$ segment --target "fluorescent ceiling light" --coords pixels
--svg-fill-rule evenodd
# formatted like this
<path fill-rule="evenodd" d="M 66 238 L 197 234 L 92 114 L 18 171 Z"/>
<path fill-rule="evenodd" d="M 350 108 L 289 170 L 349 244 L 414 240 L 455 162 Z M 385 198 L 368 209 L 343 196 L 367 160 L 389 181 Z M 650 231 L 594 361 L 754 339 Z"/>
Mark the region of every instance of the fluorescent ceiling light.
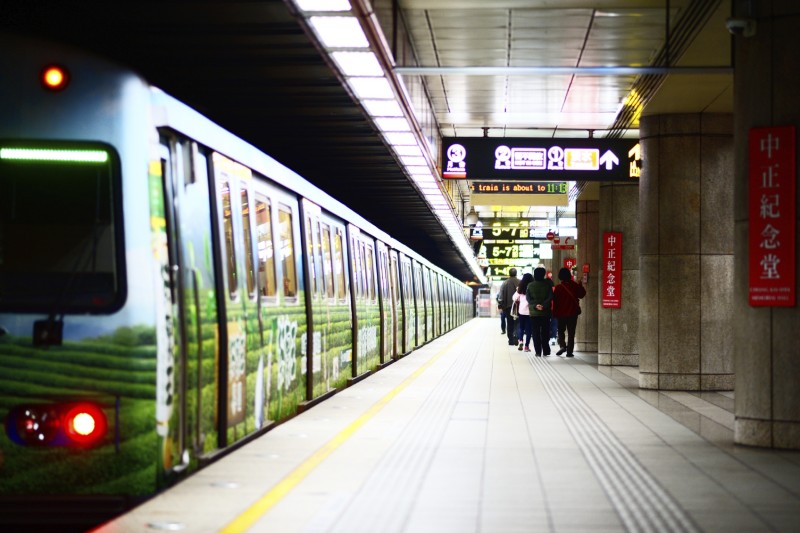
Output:
<path fill-rule="evenodd" d="M 384 132 L 384 137 L 390 145 L 396 146 L 401 145 L 417 146 L 417 142 L 416 138 L 412 133 L 396 132 Z M 425 164 L 424 162 L 420 164 Z"/>
<path fill-rule="evenodd" d="M 364 76 L 379 77 L 385 74 L 377 58 L 373 52 L 361 52 L 339 51 L 337 52 L 332 52 L 331 56 L 346 76 Z"/>
<path fill-rule="evenodd" d="M 400 156 L 402 163 L 407 166 L 417 166 L 426 164 L 425 158 L 420 156 Z"/>
<path fill-rule="evenodd" d="M 361 101 L 364 106 L 372 117 L 402 117 L 404 116 L 399 104 L 393 100 L 374 100 L 366 99 Z"/>
<path fill-rule="evenodd" d="M 411 128 L 408 122 L 405 118 L 394 118 L 380 117 L 375 119 L 376 124 L 380 130 L 385 132 L 390 131 L 395 131 L 410 132 Z"/>
<path fill-rule="evenodd" d="M 351 7 L 349 0 L 294 0 L 294 2 L 298 8 L 304 11 L 349 11 Z"/>
<path fill-rule="evenodd" d="M 349 84 L 360 99 L 395 99 L 394 93 L 388 81 L 385 77 L 357 77 L 348 79 Z"/>
<path fill-rule="evenodd" d="M 308 19 L 323 45 L 327 48 L 369 48 L 369 43 L 358 20 L 354 17 L 332 16 L 313 16 Z"/>
<path fill-rule="evenodd" d="M 394 146 L 393 149 L 396 154 L 400 156 L 408 156 L 423 157 L 423 153 L 421 149 L 417 146 L 408 146 L 402 145 L 400 146 Z M 413 165 L 406 164 L 406 167 L 421 168 Z M 424 162 L 419 165 L 427 165 Z M 422 168 L 427 168 L 427 166 L 422 166 Z M 429 168 L 427 172 L 430 172 Z"/>
<path fill-rule="evenodd" d="M 436 180 L 429 176 L 420 175 L 416 175 L 411 177 L 417 185 L 424 187 L 433 187 L 440 188 Z"/>
<path fill-rule="evenodd" d="M 428 166 L 407 166 L 406 169 L 409 174 L 410 175 L 416 178 L 424 176 L 430 177 L 431 171 Z M 394 148 L 399 148 L 398 146 Z"/>

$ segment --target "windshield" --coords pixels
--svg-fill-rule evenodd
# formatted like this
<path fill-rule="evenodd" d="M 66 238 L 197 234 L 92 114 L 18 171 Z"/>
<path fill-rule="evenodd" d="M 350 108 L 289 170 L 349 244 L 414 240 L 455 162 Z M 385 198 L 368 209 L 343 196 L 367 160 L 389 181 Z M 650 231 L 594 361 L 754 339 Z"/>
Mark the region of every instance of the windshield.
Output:
<path fill-rule="evenodd" d="M 87 143 L 75 144 L 9 143 L 0 141 L 0 311 L 41 312 L 52 314 L 109 312 L 120 307 L 124 298 L 120 211 L 119 207 L 119 166 L 115 152 L 109 146 Z"/>

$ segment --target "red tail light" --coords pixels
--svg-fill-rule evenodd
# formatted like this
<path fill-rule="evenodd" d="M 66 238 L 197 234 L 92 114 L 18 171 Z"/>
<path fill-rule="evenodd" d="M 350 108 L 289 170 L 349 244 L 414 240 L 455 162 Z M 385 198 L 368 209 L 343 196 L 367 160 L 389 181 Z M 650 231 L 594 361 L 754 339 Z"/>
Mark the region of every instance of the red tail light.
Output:
<path fill-rule="evenodd" d="M 64 429 L 67 436 L 70 440 L 78 444 L 90 444 L 96 442 L 106 434 L 107 424 L 105 415 L 100 407 L 94 404 L 88 403 L 81 403 L 69 409 L 63 417 Z"/>
<path fill-rule="evenodd" d="M 70 402 L 49 404 L 19 405 L 12 408 L 5 420 L 6 433 L 13 442 L 24 446 L 88 446 L 98 443 L 106 436 L 108 428 L 107 418 L 101 407 L 93 402 Z"/>
<path fill-rule="evenodd" d="M 50 65 L 41 71 L 41 81 L 44 87 L 52 91 L 60 91 L 66 88 L 69 82 L 69 75 L 66 69 L 58 65 Z"/>

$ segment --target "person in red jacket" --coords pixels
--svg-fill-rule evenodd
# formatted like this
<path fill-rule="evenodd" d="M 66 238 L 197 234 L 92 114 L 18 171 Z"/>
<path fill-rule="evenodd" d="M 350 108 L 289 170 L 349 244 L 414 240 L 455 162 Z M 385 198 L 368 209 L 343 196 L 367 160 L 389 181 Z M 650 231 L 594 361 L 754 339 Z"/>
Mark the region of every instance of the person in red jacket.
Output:
<path fill-rule="evenodd" d="M 553 301 L 553 316 L 558 320 L 558 335 L 557 339 L 560 349 L 555 355 L 560 355 L 566 351 L 566 357 L 573 357 L 574 341 L 578 316 L 581 312 L 579 300 L 586 295 L 586 291 L 581 282 L 577 283 L 573 281 L 570 270 L 566 268 L 561 268 L 558 274 L 559 284 L 555 287 Z M 565 331 L 568 336 L 565 340 Z"/>

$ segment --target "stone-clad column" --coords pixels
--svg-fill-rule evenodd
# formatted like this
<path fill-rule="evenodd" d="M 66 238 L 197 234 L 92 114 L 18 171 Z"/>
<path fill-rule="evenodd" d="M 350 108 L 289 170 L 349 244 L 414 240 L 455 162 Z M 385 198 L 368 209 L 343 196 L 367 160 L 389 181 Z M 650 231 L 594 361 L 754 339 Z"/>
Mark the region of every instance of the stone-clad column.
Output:
<path fill-rule="evenodd" d="M 600 185 L 598 257 L 602 256 L 602 234 L 607 231 L 622 232 L 622 294 L 621 307 L 617 309 L 602 308 L 598 301 L 598 365 L 620 365 L 635 366 L 639 364 L 638 332 L 639 328 L 639 190 L 639 181 L 626 182 L 604 183 Z M 599 278 L 597 283 L 592 286 L 601 302 L 601 285 Z M 598 264 L 601 271 L 604 265 Z"/>
<path fill-rule="evenodd" d="M 748 205 L 748 133 L 750 128 L 793 125 L 796 129 L 795 175 L 787 177 L 795 181 L 797 194 L 800 195 L 797 158 L 800 151 L 800 102 L 797 95 L 800 84 L 800 48 L 797 43 L 800 32 L 800 4 L 795 0 L 763 0 L 750 4 L 736 0 L 734 4 L 734 16 L 755 19 L 757 23 L 755 36 L 734 36 L 734 99 L 736 148 L 735 175 L 735 282 L 733 344 L 736 371 L 735 392 L 735 442 L 740 444 L 787 449 L 800 449 L 800 402 L 797 397 L 800 386 L 800 351 L 798 337 L 800 330 L 800 310 L 797 304 L 793 307 L 750 307 L 748 295 L 749 230 Z M 800 261 L 795 261 L 795 287 L 800 281 Z"/>
<path fill-rule="evenodd" d="M 599 221 L 598 200 L 576 200 L 576 220 L 578 232 L 577 245 L 577 277 L 582 277 L 584 264 L 590 264 L 589 282 L 585 286 L 587 293 L 581 302 L 582 313 L 580 315 L 575 337 L 575 351 L 598 352 L 598 313 L 599 305 L 598 301 L 599 271 L 600 266 L 599 261 L 600 256 L 598 227 Z"/>
<path fill-rule="evenodd" d="M 640 387 L 648 389 L 683 390 L 731 390 L 733 386 L 733 226 L 733 157 L 732 116 L 725 114 L 675 114 L 643 117 L 639 125 L 643 165 L 640 181 L 640 210 L 641 228 L 639 349 L 640 353 Z"/>

